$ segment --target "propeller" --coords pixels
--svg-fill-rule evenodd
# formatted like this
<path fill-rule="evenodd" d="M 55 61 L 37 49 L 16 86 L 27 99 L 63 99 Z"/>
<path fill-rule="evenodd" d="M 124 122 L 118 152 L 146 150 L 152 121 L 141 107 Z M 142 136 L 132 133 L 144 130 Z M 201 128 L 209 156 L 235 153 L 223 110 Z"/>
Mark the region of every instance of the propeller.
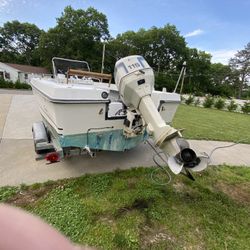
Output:
<path fill-rule="evenodd" d="M 180 152 L 174 156 L 169 157 L 167 162 L 169 167 L 174 174 L 178 174 L 182 172 L 183 168 L 189 173 L 188 169 L 192 170 L 194 172 L 198 172 L 203 170 L 207 167 L 209 160 L 208 156 L 204 155 L 201 155 L 197 156 L 194 150 L 190 148 L 190 146 L 188 142 L 184 139 L 180 137 L 176 139 L 176 142 L 180 149 Z"/>

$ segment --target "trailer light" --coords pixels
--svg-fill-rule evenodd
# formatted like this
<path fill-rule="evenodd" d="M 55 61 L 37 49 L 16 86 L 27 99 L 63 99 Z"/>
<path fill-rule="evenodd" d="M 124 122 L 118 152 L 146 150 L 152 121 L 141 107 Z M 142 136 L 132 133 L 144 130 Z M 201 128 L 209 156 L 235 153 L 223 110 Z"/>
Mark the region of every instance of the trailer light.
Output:
<path fill-rule="evenodd" d="M 57 152 L 54 152 L 46 154 L 45 159 L 51 163 L 54 163 L 59 161 L 59 157 L 60 158 L 58 153 Z"/>

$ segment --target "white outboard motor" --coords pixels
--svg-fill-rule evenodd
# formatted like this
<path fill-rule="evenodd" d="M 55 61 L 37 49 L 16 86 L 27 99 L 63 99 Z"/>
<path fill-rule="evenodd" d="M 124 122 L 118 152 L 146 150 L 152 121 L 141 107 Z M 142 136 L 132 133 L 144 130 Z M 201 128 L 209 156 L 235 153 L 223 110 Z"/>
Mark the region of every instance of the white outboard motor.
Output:
<path fill-rule="evenodd" d="M 208 163 L 207 157 L 203 156 L 197 157 L 196 153 L 190 148 L 188 142 L 183 139 L 181 133 L 172 127 L 166 124 L 160 115 L 151 98 L 151 94 L 154 88 L 154 74 L 152 69 L 142 56 L 134 55 L 123 58 L 116 62 L 114 74 L 116 84 L 118 88 L 122 100 L 127 107 L 138 110 L 146 123 L 148 133 L 153 136 L 155 145 L 159 147 L 164 152 L 168 159 L 168 164 L 173 173 L 178 174 L 182 171 L 183 167 L 191 169 L 194 171 L 201 171 L 207 167 Z"/>

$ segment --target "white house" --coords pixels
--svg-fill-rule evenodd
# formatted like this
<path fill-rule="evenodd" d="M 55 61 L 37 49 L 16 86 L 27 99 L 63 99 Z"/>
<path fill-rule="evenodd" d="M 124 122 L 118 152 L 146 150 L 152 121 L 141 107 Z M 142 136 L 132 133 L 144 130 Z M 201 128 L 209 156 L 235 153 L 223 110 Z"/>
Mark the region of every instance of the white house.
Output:
<path fill-rule="evenodd" d="M 15 82 L 19 80 L 20 82 L 25 83 L 29 83 L 30 79 L 33 77 L 42 76 L 46 75 L 50 76 L 50 74 L 48 70 L 46 68 L 33 66 L 9 63 L 0 62 L 0 77 L 5 78 L 3 79 Z"/>

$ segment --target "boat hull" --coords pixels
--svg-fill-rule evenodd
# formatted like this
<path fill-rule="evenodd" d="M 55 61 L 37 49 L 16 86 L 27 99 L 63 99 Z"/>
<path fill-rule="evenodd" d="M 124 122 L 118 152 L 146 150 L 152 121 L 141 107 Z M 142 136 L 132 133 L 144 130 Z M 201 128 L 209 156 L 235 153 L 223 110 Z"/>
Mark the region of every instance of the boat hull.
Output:
<path fill-rule="evenodd" d="M 88 95 L 89 89 L 85 89 L 85 92 L 82 98 L 76 99 L 64 98 L 60 96 L 56 99 L 48 96 L 39 89 L 39 81 L 32 85 L 33 92 L 36 97 L 39 104 L 40 112 L 42 116 L 53 128 L 58 134 L 63 135 L 83 134 L 87 133 L 89 129 L 98 128 L 102 128 L 108 130 L 116 130 L 123 129 L 123 125 L 124 117 L 122 116 L 117 117 L 113 118 L 108 116 L 108 112 L 110 100 L 107 99 L 95 98 L 88 99 Z M 52 86 L 48 86 L 48 88 L 53 88 L 53 83 Z"/>
<path fill-rule="evenodd" d="M 65 149 L 70 148 L 83 148 L 87 147 L 91 149 L 115 151 L 122 151 L 133 148 L 148 138 L 145 127 L 140 134 L 130 137 L 125 136 L 124 131 L 124 125 L 125 115 L 116 115 L 124 106 L 119 100 L 107 98 L 103 98 L 103 92 L 107 93 L 111 98 L 111 93 L 115 93 L 114 89 L 108 88 L 106 84 L 91 85 L 59 84 L 51 80 L 37 79 L 33 79 L 32 84 L 33 92 L 37 99 L 44 122 L 59 148 Z M 180 101 L 177 94 L 158 92 L 160 91 L 153 91 L 152 98 L 155 104 L 163 118 L 167 123 L 171 122 Z"/>

